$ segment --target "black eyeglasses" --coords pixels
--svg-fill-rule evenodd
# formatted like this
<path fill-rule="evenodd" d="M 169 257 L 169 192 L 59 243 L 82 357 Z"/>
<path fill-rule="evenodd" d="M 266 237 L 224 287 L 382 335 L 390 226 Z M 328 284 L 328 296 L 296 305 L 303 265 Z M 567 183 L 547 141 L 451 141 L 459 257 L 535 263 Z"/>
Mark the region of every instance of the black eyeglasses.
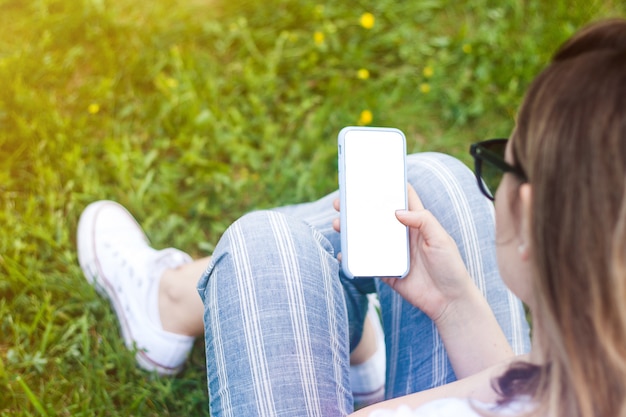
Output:
<path fill-rule="evenodd" d="M 525 182 L 527 181 L 526 175 L 521 169 L 510 164 L 504 160 L 505 151 L 508 139 L 492 139 L 470 145 L 470 154 L 474 157 L 475 173 L 480 191 L 488 198 L 492 201 L 494 201 L 495 192 L 500 183 L 504 173 L 512 173 Z"/>

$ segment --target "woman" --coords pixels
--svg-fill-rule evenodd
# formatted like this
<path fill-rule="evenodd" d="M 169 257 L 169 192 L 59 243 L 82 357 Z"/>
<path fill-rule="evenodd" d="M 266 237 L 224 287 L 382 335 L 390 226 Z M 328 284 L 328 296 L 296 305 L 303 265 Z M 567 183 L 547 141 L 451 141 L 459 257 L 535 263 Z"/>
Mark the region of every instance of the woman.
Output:
<path fill-rule="evenodd" d="M 493 159 L 493 155 L 485 152 L 493 142 L 484 147 L 474 147 L 478 174 L 482 166 L 491 163 L 506 172 L 495 198 L 498 257 L 502 276 L 509 287 L 531 308 L 533 323 L 533 349 L 529 358 L 512 363 L 494 382 L 494 390 L 480 398 L 510 410 L 522 411 L 541 416 L 625 416 L 626 409 L 626 261 L 626 20 L 616 19 L 591 25 L 578 33 L 558 50 L 549 67 L 532 83 L 519 113 L 517 125 L 506 148 L 505 163 Z M 419 214 L 408 214 L 402 220 L 411 226 L 419 220 Z M 474 415 L 468 406 L 467 413 L 453 415 Z M 428 412 L 425 408 L 414 415 Z"/>
<path fill-rule="evenodd" d="M 614 416 L 626 414 L 625 390 L 626 372 L 626 315 L 623 307 L 626 279 L 624 266 L 626 234 L 626 21 L 614 20 L 592 26 L 580 32 L 557 52 L 551 65 L 533 84 L 521 109 L 509 153 L 511 163 L 527 173 L 527 182 L 520 186 L 516 194 L 502 197 L 503 203 L 517 197 L 527 242 L 524 254 L 532 264 L 532 275 L 518 293 L 532 307 L 536 345 L 533 364 L 518 365 L 499 381 L 503 391 L 515 387 L 505 400 L 526 394 L 534 397 L 541 412 L 547 415 Z"/>
<path fill-rule="evenodd" d="M 410 211 L 396 213 L 399 221 L 410 227 L 412 268 L 406 279 L 348 280 L 341 276 L 336 258 L 337 234 L 330 225 L 332 195 L 315 203 L 250 214 L 235 222 L 222 237 L 198 286 L 204 305 L 204 324 L 211 415 L 347 415 L 353 410 L 349 376 L 349 352 L 360 340 L 369 292 L 379 293 L 387 348 L 387 398 L 395 398 L 359 411 L 356 415 L 474 416 L 483 414 L 599 417 L 626 415 L 624 386 L 626 379 L 626 311 L 622 308 L 626 283 L 626 73 L 626 20 L 604 21 L 581 31 L 558 51 L 552 64 L 534 81 L 520 110 L 517 126 L 509 141 L 488 141 L 472 147 L 480 191 L 493 200 L 487 170 L 495 168 L 504 175 L 495 197 L 496 237 L 493 245 L 493 213 L 490 201 L 476 191 L 475 179 L 460 162 L 439 154 L 421 154 L 408 157 L 411 188 Z M 533 348 L 529 356 L 514 357 L 526 350 L 524 321 L 519 303 L 501 287 L 496 266 L 496 252 L 500 274 L 511 290 L 531 308 L 533 323 Z M 96 272 L 90 274 L 96 284 L 102 285 Z"/>
<path fill-rule="evenodd" d="M 474 174 L 461 162 L 443 154 L 427 153 L 408 156 L 408 177 L 421 194 L 423 203 L 436 214 L 459 246 L 454 255 L 463 261 L 451 262 L 447 251 L 442 262 L 459 266 L 464 278 L 450 283 L 462 294 L 468 293 L 479 306 L 476 312 L 467 310 L 468 319 L 459 330 L 453 320 L 438 320 L 439 332 L 432 319 L 379 280 L 342 278 L 335 254 L 339 251 L 339 235 L 332 225 L 338 213 L 333 207 L 336 192 L 315 202 L 248 214 L 233 224 L 223 236 L 210 260 L 211 264 L 200 285 L 204 306 L 195 288 L 199 276 L 207 269 L 208 259 L 193 260 L 173 247 L 158 251 L 150 247 L 140 227 L 126 210 L 109 200 L 92 203 L 82 214 L 78 229 L 78 255 L 85 277 L 113 303 L 127 347 L 135 351 L 138 365 L 164 375 L 179 372 L 196 336 L 203 331 L 206 337 L 207 367 L 212 415 L 336 415 L 349 414 L 354 406 L 379 400 L 380 349 L 367 320 L 369 295 L 378 291 L 385 328 L 387 382 L 382 391 L 388 399 L 428 389 L 474 373 L 529 348 L 528 328 L 521 303 L 505 287 L 498 275 L 494 244 L 493 205 L 477 191 Z M 465 339 L 473 335 L 477 327 L 491 330 L 490 336 L 468 346 Z"/>
<path fill-rule="evenodd" d="M 458 377 L 475 374 L 472 378 L 437 390 L 373 406 L 383 408 L 403 403 L 413 407 L 426 399 L 455 396 L 470 398 L 464 400 L 442 399 L 415 411 L 415 415 L 479 415 L 488 412 L 550 416 L 626 416 L 626 266 L 626 22 L 620 19 L 602 22 L 582 30 L 557 52 L 551 65 L 534 81 L 520 110 L 517 126 L 500 162 L 494 147 L 503 142 L 491 142 L 474 147 L 478 171 L 489 164 L 506 172 L 495 197 L 497 259 L 504 282 L 531 308 L 534 327 L 534 348 L 529 356 L 510 365 L 482 366 L 496 358 L 505 359 L 501 335 L 488 319 L 480 319 L 481 326 L 475 326 L 478 317 L 487 317 L 488 310 L 477 297 L 455 244 L 439 223 L 445 220 L 422 209 L 418 196 L 412 196 L 410 212 L 399 212 L 397 218 L 412 229 L 412 270 L 404 280 L 384 280 L 399 295 L 433 319 Z M 223 362 L 234 345 L 217 343 L 228 320 L 215 309 L 223 282 L 237 276 L 221 270 L 222 266 L 248 267 L 255 264 L 236 259 L 219 247 L 199 289 L 204 298 L 208 362 L 215 360 L 215 368 L 208 374 L 213 412 L 228 411 L 227 397 L 244 398 L 251 393 L 224 382 L 220 375 L 239 375 L 238 382 L 252 380 L 255 398 L 262 401 L 259 414 L 274 414 L 273 406 L 289 396 L 295 410 L 318 410 L 323 415 L 341 414 L 343 410 L 331 409 L 313 393 L 270 389 L 272 344 L 257 340 L 259 350 L 253 352 L 254 372 L 247 378 L 236 363 Z M 327 358 L 330 365 L 321 370 L 329 379 L 301 370 L 313 386 L 327 388 L 320 395 L 330 396 L 345 391 L 342 377 L 345 369 L 334 365 L 347 359 L 341 345 Z M 246 239 L 246 219 L 228 232 L 220 246 L 236 247 Z M 252 321 L 245 334 L 253 338 L 265 325 L 262 309 L 244 316 Z M 393 337 L 403 331 L 384 322 L 392 352 L 395 345 Z M 347 332 L 329 315 L 329 326 L 318 333 Z M 296 315 L 301 313 L 296 295 L 284 303 Z M 384 320 L 386 313 L 388 291 L 379 285 Z M 274 231 L 295 226 L 274 218 Z M 295 343 L 293 355 L 306 364 L 308 359 Z M 414 373 L 420 369 L 408 357 L 403 364 Z M 331 272 L 324 291 L 330 291 L 334 283 Z M 267 278 L 260 277 L 258 284 L 264 286 Z M 392 360 L 387 366 L 401 366 Z M 415 334 L 411 343 L 420 343 Z M 321 250 L 317 262 L 325 256 Z M 485 339 L 493 343 L 481 346 Z M 311 333 L 300 334 L 305 340 Z M 284 241 L 285 249 L 293 243 Z M 322 360 L 323 355 L 309 360 Z"/>

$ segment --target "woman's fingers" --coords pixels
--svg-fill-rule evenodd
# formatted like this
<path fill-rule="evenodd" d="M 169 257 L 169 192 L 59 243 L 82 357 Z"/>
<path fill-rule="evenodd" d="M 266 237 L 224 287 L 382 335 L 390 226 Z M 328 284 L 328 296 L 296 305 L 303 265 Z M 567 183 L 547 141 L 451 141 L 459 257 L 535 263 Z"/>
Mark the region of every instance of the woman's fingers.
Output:
<path fill-rule="evenodd" d="M 340 232 L 340 220 L 339 218 L 335 218 L 332 223 L 333 229 L 338 232 Z M 334 199 L 333 204 L 334 209 L 339 212 L 340 210 L 340 200 L 337 198 L 338 199 Z"/>

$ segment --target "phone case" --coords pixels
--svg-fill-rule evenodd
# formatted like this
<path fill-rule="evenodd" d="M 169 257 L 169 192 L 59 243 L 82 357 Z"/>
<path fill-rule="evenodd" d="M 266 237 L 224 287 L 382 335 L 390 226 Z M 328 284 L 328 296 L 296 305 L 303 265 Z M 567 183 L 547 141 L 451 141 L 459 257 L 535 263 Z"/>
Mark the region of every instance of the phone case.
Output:
<path fill-rule="evenodd" d="M 341 207 L 340 211 L 341 231 L 342 271 L 348 277 L 403 277 L 408 273 L 410 265 L 408 229 L 395 218 L 395 209 L 407 209 L 406 140 L 404 135 L 400 130 L 392 128 L 347 126 L 340 131 L 338 137 L 338 171 Z"/>

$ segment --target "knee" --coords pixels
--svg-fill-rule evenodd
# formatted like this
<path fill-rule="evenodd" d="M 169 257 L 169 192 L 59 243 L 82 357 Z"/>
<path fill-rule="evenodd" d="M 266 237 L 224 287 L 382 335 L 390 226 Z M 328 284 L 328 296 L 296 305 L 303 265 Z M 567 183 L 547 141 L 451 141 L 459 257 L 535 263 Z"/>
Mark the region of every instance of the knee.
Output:
<path fill-rule="evenodd" d="M 237 220 L 229 227 L 222 238 L 228 242 L 230 246 L 245 247 L 255 251 L 263 251 L 282 252 L 292 245 L 299 254 L 306 254 L 322 245 L 324 249 L 332 253 L 334 249 L 321 234 L 307 223 L 299 219 L 274 210 L 260 210 L 248 213 Z"/>
<path fill-rule="evenodd" d="M 283 214 L 267 211 L 254 211 L 244 215 L 232 223 L 223 234 L 217 244 L 207 271 L 208 276 L 217 269 L 223 268 L 228 264 L 235 262 L 250 262 L 254 260 L 257 267 L 268 262 L 260 262 L 272 253 L 277 253 L 276 242 L 280 242 L 292 229 L 284 224 Z"/>
<path fill-rule="evenodd" d="M 231 224 L 222 235 L 218 242 L 212 255 L 209 265 L 201 277 L 198 286 L 198 291 L 204 301 L 213 299 L 205 293 L 212 287 L 220 291 L 227 291 L 228 286 L 235 283 L 234 277 L 238 277 L 237 269 L 251 263 L 247 261 L 250 257 L 259 258 L 266 250 L 269 241 L 275 239 L 271 235 L 271 213 L 264 211 L 257 211 L 244 215 Z M 243 278 L 250 276 L 247 274 L 242 274 Z M 216 285 L 216 280 L 220 280 L 220 284 Z M 228 279 L 219 279 L 224 276 Z"/>
<path fill-rule="evenodd" d="M 272 223 L 275 222 L 274 217 L 270 211 L 262 210 L 247 213 L 233 222 L 226 230 L 222 238 L 232 242 L 236 242 L 243 239 L 249 242 L 268 240 L 272 233 Z"/>
<path fill-rule="evenodd" d="M 283 279 L 282 275 L 289 274 L 289 268 L 308 265 L 313 270 L 325 262 L 334 262 L 333 247 L 324 236 L 302 221 L 275 211 L 256 211 L 247 214 L 235 221 L 224 233 L 217 245 L 209 265 L 197 287 L 202 296 L 211 281 L 219 279 L 219 287 L 229 286 L 237 282 L 242 285 L 241 280 L 268 280 Z"/>

